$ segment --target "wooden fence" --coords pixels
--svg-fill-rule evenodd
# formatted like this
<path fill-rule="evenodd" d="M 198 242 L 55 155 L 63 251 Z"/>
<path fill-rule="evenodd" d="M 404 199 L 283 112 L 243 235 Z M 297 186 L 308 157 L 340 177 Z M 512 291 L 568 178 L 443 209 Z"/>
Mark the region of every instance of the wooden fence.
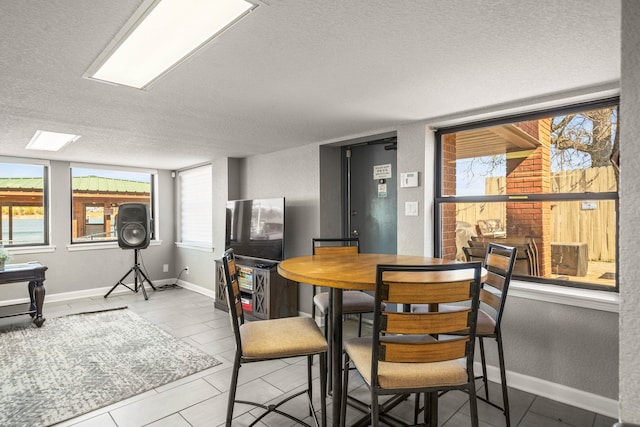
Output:
<path fill-rule="evenodd" d="M 551 202 L 551 242 L 585 242 L 589 245 L 589 260 L 611 261 L 616 259 L 616 204 L 614 200 L 591 201 L 585 193 L 585 200 L 555 202 Z M 614 192 L 617 187 L 616 177 L 612 167 L 601 167 L 554 173 L 551 178 L 552 193 Z M 473 229 L 479 220 L 499 219 L 506 229 L 506 202 L 458 203 L 456 221 L 468 223 Z M 504 194 L 506 177 L 485 179 L 486 195 Z"/>

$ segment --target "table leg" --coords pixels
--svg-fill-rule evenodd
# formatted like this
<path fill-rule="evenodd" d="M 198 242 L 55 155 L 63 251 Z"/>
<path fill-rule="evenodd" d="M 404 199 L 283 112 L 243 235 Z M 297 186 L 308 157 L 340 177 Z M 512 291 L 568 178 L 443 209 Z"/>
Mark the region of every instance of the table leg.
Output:
<path fill-rule="evenodd" d="M 45 295 L 45 289 L 43 280 L 38 280 L 36 281 L 30 281 L 28 285 L 30 298 L 30 310 L 35 310 L 35 316 L 34 323 L 39 327 L 41 327 L 45 320 L 42 314 Z M 34 317 L 33 313 L 31 317 Z"/>
<path fill-rule="evenodd" d="M 342 393 L 342 363 L 343 341 L 342 315 L 343 295 L 342 288 L 329 288 L 332 294 L 332 304 L 330 309 L 331 315 L 331 358 L 332 394 L 332 422 L 334 426 L 338 426 L 340 422 L 340 416 Z"/>

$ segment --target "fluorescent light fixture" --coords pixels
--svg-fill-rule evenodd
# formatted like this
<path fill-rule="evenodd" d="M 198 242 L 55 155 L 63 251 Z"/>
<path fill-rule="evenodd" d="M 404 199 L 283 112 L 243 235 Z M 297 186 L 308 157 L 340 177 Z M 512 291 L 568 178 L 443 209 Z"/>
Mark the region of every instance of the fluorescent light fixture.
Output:
<path fill-rule="evenodd" d="M 27 144 L 26 149 L 52 151 L 57 151 L 66 145 L 79 139 L 79 135 L 61 133 L 38 130 L 34 135 L 29 143 Z"/>
<path fill-rule="evenodd" d="M 143 89 L 193 54 L 199 49 L 258 6 L 245 0 L 154 0 L 145 2 L 85 74 L 87 78 Z"/>

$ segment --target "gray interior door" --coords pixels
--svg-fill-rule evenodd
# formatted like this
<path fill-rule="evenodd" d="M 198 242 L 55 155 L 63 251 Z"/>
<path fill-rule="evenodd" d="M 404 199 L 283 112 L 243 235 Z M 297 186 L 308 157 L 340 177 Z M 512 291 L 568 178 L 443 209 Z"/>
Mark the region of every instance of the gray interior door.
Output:
<path fill-rule="evenodd" d="M 379 143 L 371 143 L 344 148 L 346 174 L 345 172 L 346 199 L 345 203 L 347 235 L 360 238 L 361 253 L 380 253 L 395 254 L 397 250 L 397 176 L 395 143 L 386 141 Z"/>

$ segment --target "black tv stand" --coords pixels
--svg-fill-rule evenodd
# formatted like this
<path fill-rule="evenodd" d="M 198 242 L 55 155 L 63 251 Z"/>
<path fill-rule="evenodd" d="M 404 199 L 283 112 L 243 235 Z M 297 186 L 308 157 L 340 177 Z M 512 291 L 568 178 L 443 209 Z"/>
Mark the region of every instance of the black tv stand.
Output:
<path fill-rule="evenodd" d="M 282 277 L 277 272 L 278 261 L 239 255 L 235 255 L 236 263 L 239 279 L 244 312 L 249 319 L 269 319 L 296 316 L 298 315 L 298 284 Z M 221 259 L 216 261 L 216 274 L 215 307 L 228 312 L 225 290 L 225 277 Z"/>

